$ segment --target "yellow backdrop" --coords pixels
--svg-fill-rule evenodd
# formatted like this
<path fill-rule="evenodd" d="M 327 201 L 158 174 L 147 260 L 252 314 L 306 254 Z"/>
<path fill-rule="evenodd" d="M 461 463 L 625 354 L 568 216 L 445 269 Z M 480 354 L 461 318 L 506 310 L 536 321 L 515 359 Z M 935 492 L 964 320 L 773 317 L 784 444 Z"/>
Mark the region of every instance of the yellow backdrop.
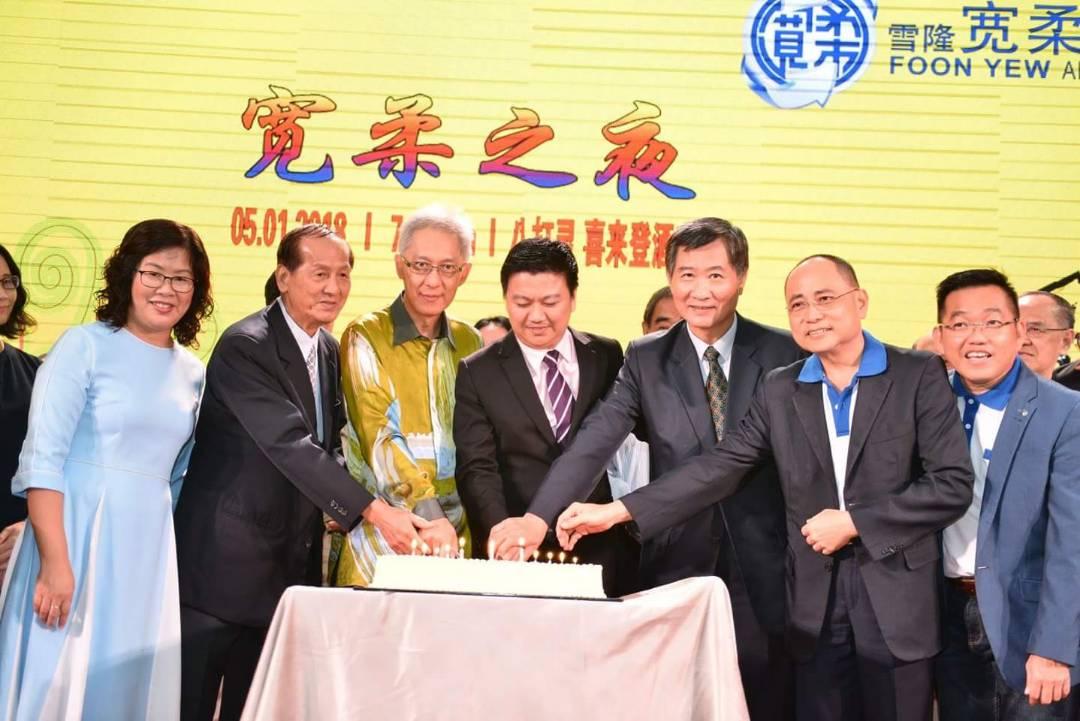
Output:
<path fill-rule="evenodd" d="M 1080 253 L 1080 31 L 1068 16 L 1043 18 L 1034 0 L 995 3 L 1016 12 L 972 12 L 979 0 L 736 0 L 666 3 L 592 0 L 476 1 L 373 3 L 355 0 L 120 2 L 2 0 L 0 80 L 5 105 L 0 126 L 0 239 L 22 264 L 40 326 L 25 346 L 44 352 L 63 328 L 92 318 L 92 296 L 102 262 L 130 224 L 148 217 L 170 217 L 197 228 L 211 252 L 217 312 L 200 351 L 206 355 L 220 329 L 258 307 L 282 228 L 317 217 L 342 227 L 357 256 L 353 292 L 341 321 L 387 303 L 398 289 L 390 257 L 398 217 L 433 200 L 461 205 L 477 224 L 476 268 L 450 312 L 468 321 L 501 311 L 497 266 L 516 236 L 546 233 L 571 241 L 583 269 L 575 326 L 627 340 L 638 334 L 643 301 L 666 280 L 651 261 L 669 228 L 691 217 L 717 214 L 741 225 L 751 240 L 751 272 L 741 309 L 758 320 L 785 326 L 780 280 L 796 259 L 813 252 L 837 253 L 852 260 L 871 296 L 870 327 L 886 341 L 907 345 L 933 323 L 932 287 L 944 274 L 965 267 L 994 264 L 1009 273 L 1020 290 L 1035 288 L 1077 270 Z M 414 176 L 409 178 L 408 154 L 384 159 L 379 145 L 406 151 L 420 144 Z M 821 76 L 823 58 L 852 77 Z M 1062 291 L 1075 301 L 1079 285 Z M 516 166 L 553 175 L 527 175 Z"/>

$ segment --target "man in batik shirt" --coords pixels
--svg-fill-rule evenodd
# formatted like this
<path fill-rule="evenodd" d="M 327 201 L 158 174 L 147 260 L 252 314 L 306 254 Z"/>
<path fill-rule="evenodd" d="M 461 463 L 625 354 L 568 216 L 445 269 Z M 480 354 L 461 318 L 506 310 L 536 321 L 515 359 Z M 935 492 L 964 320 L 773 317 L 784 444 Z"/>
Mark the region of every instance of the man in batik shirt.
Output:
<path fill-rule="evenodd" d="M 354 478 L 375 496 L 434 523 L 419 534 L 428 552 L 458 554 L 460 538 L 469 552 L 468 528 L 455 481 L 455 449 L 452 430 L 455 378 L 458 361 L 483 347 L 480 336 L 471 326 L 448 318 L 445 311 L 468 276 L 473 233 L 471 222 L 461 213 L 433 205 L 414 214 L 403 223 L 395 265 L 405 289 L 389 307 L 357 318 L 347 327 L 341 344 L 343 385 L 348 420 L 343 439 L 347 465 Z M 372 580 L 376 556 L 394 552 L 375 526 L 362 522 L 347 535 L 332 560 L 331 578 L 336 585 L 367 585 Z"/>

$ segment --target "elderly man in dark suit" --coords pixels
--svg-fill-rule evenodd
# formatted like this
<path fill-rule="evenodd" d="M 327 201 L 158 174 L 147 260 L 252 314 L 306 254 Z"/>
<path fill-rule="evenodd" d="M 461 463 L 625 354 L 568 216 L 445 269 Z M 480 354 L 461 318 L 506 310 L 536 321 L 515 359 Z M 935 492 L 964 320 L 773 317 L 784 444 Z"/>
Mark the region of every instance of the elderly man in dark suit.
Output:
<path fill-rule="evenodd" d="M 573 504 L 560 518 L 557 530 L 564 545 L 571 548 L 579 537 L 633 520 L 642 538 L 649 539 L 736 491 L 759 465 L 772 457 L 778 469 L 788 525 L 787 561 L 788 643 L 796 661 L 796 718 L 829 721 L 896 719 L 929 721 L 931 705 L 931 658 L 942 648 L 939 625 L 939 532 L 959 517 L 972 501 L 973 474 L 965 439 L 941 358 L 886 346 L 861 329 L 869 301 L 849 263 L 833 256 L 812 256 L 797 264 L 784 285 L 792 334 L 810 358 L 767 375 L 742 422 L 716 446 L 649 485 L 607 506 Z"/>
<path fill-rule="evenodd" d="M 502 266 L 501 280 L 512 330 L 505 338 L 463 360 L 458 369 L 454 423 L 459 488 L 477 549 L 487 549 L 490 529 L 507 518 L 524 513 L 553 462 L 573 440 L 583 419 L 610 387 L 624 360 L 619 342 L 569 328 L 578 282 L 577 262 L 568 246 L 557 241 L 535 238 L 514 245 Z M 603 564 L 605 591 L 615 596 L 633 588 L 633 541 L 620 528 L 592 539 L 578 550 L 584 562 Z M 611 491 L 603 465 L 591 472 L 592 499 L 600 503 L 611 499 Z M 523 554 L 527 549 L 516 547 L 515 554 Z"/>
<path fill-rule="evenodd" d="M 238 720 L 274 609 L 285 588 L 297 584 L 319 585 L 324 512 L 340 527 L 351 528 L 363 518 L 375 524 L 404 553 L 427 522 L 372 498 L 344 469 L 337 454 L 344 417 L 340 390 L 338 344 L 322 326 L 333 323 L 348 296 L 353 257 L 348 245 L 325 226 L 309 225 L 290 230 L 279 246 L 276 278 L 281 298 L 228 328 L 218 341 L 208 365 L 206 386 L 190 466 L 175 514 L 182 625 L 182 718 L 186 721 L 210 721 L 222 687 L 220 721 Z"/>
<path fill-rule="evenodd" d="M 592 478 L 633 428 L 648 443 L 650 476 L 653 480 L 709 448 L 745 415 L 756 387 L 768 371 L 795 362 L 803 355 L 788 333 L 763 326 L 735 312 L 750 266 L 748 243 L 741 229 L 722 219 L 707 217 L 685 223 L 672 234 L 665 253 L 670 292 L 677 315 L 684 319 L 668 331 L 631 342 L 624 365 L 610 395 L 587 418 L 573 444 L 554 465 L 521 524 L 524 536 L 545 531 L 567 505 L 588 495 Z M 786 533 L 783 502 L 774 465 L 767 463 L 758 471 L 754 481 L 724 502 L 708 507 L 642 544 L 640 571 L 642 586 L 653 587 L 691 576 L 716 575 L 725 581 L 731 594 L 742 680 L 752 720 L 790 719 L 792 708 L 791 662 L 784 648 L 784 566 Z M 514 525 L 508 522 L 501 537 L 513 542 Z"/>

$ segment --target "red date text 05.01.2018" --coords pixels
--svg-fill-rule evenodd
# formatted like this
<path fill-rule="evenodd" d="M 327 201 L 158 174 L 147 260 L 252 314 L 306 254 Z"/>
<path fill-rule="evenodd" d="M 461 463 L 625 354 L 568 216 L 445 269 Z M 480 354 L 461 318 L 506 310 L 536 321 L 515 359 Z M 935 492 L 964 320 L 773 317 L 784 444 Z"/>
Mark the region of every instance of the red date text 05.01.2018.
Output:
<path fill-rule="evenodd" d="M 259 246 L 273 247 L 286 233 L 289 223 L 289 210 L 269 208 L 263 211 L 253 207 L 237 207 L 233 210 L 231 222 L 231 238 L 234 245 Z M 346 239 L 347 217 L 344 212 L 321 211 L 309 211 L 299 210 L 293 215 L 293 222 L 298 225 L 311 223 L 327 225 L 342 239 Z"/>

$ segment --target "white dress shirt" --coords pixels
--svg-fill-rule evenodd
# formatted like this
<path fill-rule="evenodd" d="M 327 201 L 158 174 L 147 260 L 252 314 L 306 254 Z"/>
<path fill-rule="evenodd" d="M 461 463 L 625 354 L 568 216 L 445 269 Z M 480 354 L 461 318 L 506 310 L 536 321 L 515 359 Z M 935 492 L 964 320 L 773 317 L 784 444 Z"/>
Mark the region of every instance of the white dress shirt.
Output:
<path fill-rule="evenodd" d="M 998 410 L 980 403 L 975 415 L 974 428 L 966 428 L 971 434 L 969 450 L 975 477 L 972 501 L 963 516 L 943 530 L 943 559 L 945 576 L 955 578 L 975 576 L 976 541 L 978 532 L 981 505 L 991 452 L 1004 415 L 1004 409 Z M 962 396 L 957 398 L 957 405 L 962 418 L 968 399 Z"/>
<path fill-rule="evenodd" d="M 648 483 L 649 474 L 648 444 L 640 441 L 631 434 L 624 441 L 620 448 L 608 463 L 607 470 L 612 489 L 613 497 L 617 498 Z M 554 431 L 556 419 L 546 388 L 546 381 L 543 362 L 549 349 L 540 350 L 531 348 L 518 340 L 538 396 L 550 426 Z M 558 368 L 568 386 L 576 402 L 579 394 L 580 373 L 572 334 L 568 329 L 553 349 L 559 352 Z"/>
<path fill-rule="evenodd" d="M 315 376 L 321 382 L 320 366 L 317 347 L 319 330 L 317 327 L 314 335 L 309 335 L 293 320 L 280 296 L 277 301 L 281 309 L 286 322 L 299 348 L 301 356 L 305 363 L 305 374 L 307 374 L 306 360 L 314 347 L 315 351 L 315 360 L 314 364 Z M 317 440 L 321 441 L 323 433 L 323 417 L 321 393 L 318 388 L 312 388 L 315 403 Z"/>
<path fill-rule="evenodd" d="M 554 431 L 557 420 L 546 388 L 547 384 L 544 367 L 544 359 L 550 350 L 557 350 L 559 354 L 558 369 L 568 386 L 576 403 L 579 390 L 579 370 L 572 333 L 567 329 L 557 344 L 552 348 L 540 350 L 529 347 L 517 339 L 523 354 L 537 393 L 550 425 Z"/>
<path fill-rule="evenodd" d="M 737 316 L 735 316 L 730 327 L 718 340 L 709 344 L 697 337 L 690 329 L 689 325 L 686 326 L 687 332 L 694 347 L 702 375 L 703 386 L 707 384 L 709 369 L 709 364 L 704 355 L 707 348 L 711 346 L 716 349 L 719 355 L 718 361 L 726 379 L 730 380 L 731 357 L 738 323 Z"/>
<path fill-rule="evenodd" d="M 846 506 L 844 494 L 846 482 L 846 466 L 849 453 L 850 433 L 839 435 L 837 431 L 837 423 L 833 411 L 840 408 L 835 408 L 830 397 L 828 383 L 821 383 L 825 417 L 829 439 L 830 449 L 834 472 L 834 481 L 836 486 L 840 510 L 846 510 Z M 851 390 L 851 398 L 848 413 L 848 426 L 850 430 L 858 393 L 857 379 L 853 379 L 854 386 Z"/>

